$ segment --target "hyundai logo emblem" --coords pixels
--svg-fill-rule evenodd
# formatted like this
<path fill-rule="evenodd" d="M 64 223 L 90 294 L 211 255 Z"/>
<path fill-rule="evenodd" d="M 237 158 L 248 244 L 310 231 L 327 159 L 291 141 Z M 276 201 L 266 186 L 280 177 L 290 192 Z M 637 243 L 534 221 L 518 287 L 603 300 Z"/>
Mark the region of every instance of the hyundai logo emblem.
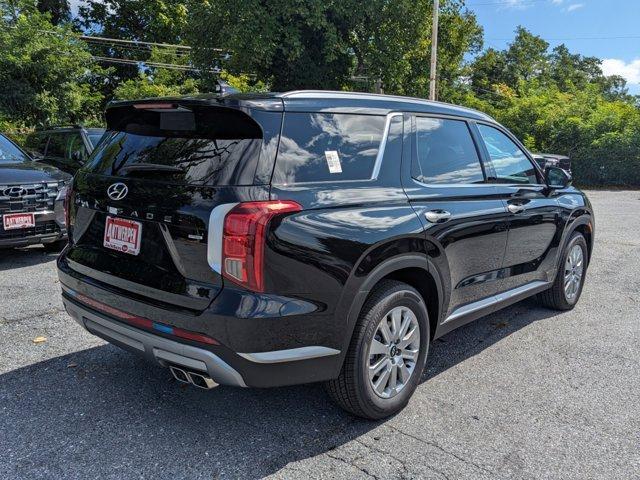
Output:
<path fill-rule="evenodd" d="M 3 196 L 15 198 L 18 198 L 23 196 L 27 194 L 27 190 L 25 188 L 18 186 L 13 186 L 15 187 L 11 187 L 5 188 L 2 192 Z"/>
<path fill-rule="evenodd" d="M 121 200 L 127 196 L 128 192 L 128 187 L 123 183 L 119 182 L 113 184 L 108 187 L 107 192 L 109 198 L 115 201 Z"/>

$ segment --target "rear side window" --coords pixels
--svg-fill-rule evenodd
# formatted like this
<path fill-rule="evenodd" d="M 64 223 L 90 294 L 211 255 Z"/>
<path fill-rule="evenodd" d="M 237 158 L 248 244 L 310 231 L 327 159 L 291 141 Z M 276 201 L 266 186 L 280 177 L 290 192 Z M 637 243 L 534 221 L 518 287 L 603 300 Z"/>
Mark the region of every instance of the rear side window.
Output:
<path fill-rule="evenodd" d="M 419 181 L 426 184 L 464 184 L 483 183 L 485 179 L 476 148 L 467 125 L 465 121 L 424 117 L 416 117 L 416 135 L 417 161 L 412 163 L 412 176 Z"/>
<path fill-rule="evenodd" d="M 201 185 L 207 186 L 252 184 L 262 145 L 262 129 L 253 119 L 241 111 L 207 106 L 189 109 L 153 110 L 124 107 L 116 108 L 106 114 L 109 127 L 90 159 L 87 169 L 96 173 L 124 177 L 146 178 L 173 183 Z"/>
<path fill-rule="evenodd" d="M 348 114 L 298 113 L 286 113 L 277 158 L 273 181 L 277 184 L 288 184 L 314 182 L 354 180 L 366 180 L 371 178 L 377 156 L 383 136 L 386 122 L 386 116 Z"/>
<path fill-rule="evenodd" d="M 500 130 L 486 125 L 478 124 L 478 128 L 487 147 L 498 182 L 502 183 L 537 184 L 538 180 L 535 168 L 520 148 Z"/>

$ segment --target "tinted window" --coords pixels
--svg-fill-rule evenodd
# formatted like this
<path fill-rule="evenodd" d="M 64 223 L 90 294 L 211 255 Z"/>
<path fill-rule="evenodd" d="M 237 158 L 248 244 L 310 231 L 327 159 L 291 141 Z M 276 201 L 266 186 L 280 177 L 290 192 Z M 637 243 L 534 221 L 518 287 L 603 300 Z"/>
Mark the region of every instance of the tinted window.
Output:
<path fill-rule="evenodd" d="M 65 133 L 59 133 L 55 134 L 51 134 L 46 154 L 48 157 L 60 159 L 65 159 L 67 156 L 67 147 L 71 134 Z"/>
<path fill-rule="evenodd" d="M 478 127 L 488 150 L 496 175 L 498 181 L 502 183 L 516 183 L 537 184 L 538 180 L 535 168 L 520 148 L 507 136 L 497 129 L 486 125 L 479 124 Z"/>
<path fill-rule="evenodd" d="M 422 117 L 416 117 L 417 135 L 417 162 L 412 163 L 412 176 L 424 184 L 460 184 L 481 183 L 485 180 L 477 151 L 466 122 L 462 121 Z"/>
<path fill-rule="evenodd" d="M 4 136 L 0 135 L 0 163 L 17 163 L 22 162 L 30 160 L 25 154 Z"/>
<path fill-rule="evenodd" d="M 39 154 L 40 156 L 44 156 L 49 138 L 47 134 L 43 132 L 41 133 L 35 133 L 29 136 L 25 142 L 25 146 L 29 152 L 35 154 Z"/>
<path fill-rule="evenodd" d="M 262 143 L 262 132 L 259 126 L 247 115 L 240 111 L 205 107 L 194 107 L 194 111 L 153 111 L 128 109 L 106 112 L 110 127 L 91 156 L 87 169 L 98 173 L 127 177 L 148 178 L 175 183 L 185 183 L 203 185 L 230 185 L 249 184 L 253 182 Z"/>
<path fill-rule="evenodd" d="M 285 184 L 308 182 L 346 180 L 365 180 L 371 178 L 375 162 L 383 135 L 387 117 L 349 114 L 295 113 L 286 113 L 278 154 L 274 179 L 274 183 Z"/>
<path fill-rule="evenodd" d="M 89 140 L 94 148 L 96 147 L 103 135 L 102 133 L 90 133 L 88 134 Z"/>
<path fill-rule="evenodd" d="M 69 160 L 74 163 L 78 163 L 82 164 L 86 161 L 87 155 L 87 151 L 83 140 L 80 134 L 74 134 L 68 136 L 68 143 L 66 147 L 65 157 Z"/>

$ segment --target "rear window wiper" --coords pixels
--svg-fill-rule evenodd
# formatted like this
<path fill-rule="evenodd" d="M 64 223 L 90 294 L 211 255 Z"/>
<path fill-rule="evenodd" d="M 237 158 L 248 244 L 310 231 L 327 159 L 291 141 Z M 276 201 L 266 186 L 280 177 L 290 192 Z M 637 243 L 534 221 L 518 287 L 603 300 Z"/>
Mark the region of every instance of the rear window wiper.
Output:
<path fill-rule="evenodd" d="M 133 164 L 124 166 L 120 169 L 123 173 L 134 172 L 156 172 L 179 173 L 186 173 L 184 169 L 176 166 L 156 164 L 147 163 L 149 164 Z"/>

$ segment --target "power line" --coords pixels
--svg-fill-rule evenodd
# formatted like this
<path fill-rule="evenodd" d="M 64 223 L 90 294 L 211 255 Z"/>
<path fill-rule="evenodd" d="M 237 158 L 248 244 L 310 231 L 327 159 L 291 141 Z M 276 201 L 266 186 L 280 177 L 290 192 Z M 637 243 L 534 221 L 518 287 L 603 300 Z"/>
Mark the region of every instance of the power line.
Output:
<path fill-rule="evenodd" d="M 130 65 L 137 65 L 144 64 L 151 67 L 163 68 L 175 70 L 200 72 L 220 73 L 221 69 L 204 69 L 188 66 L 190 65 L 183 65 L 149 61 L 110 57 L 96 56 L 91 56 L 95 60 L 101 62 Z"/>

